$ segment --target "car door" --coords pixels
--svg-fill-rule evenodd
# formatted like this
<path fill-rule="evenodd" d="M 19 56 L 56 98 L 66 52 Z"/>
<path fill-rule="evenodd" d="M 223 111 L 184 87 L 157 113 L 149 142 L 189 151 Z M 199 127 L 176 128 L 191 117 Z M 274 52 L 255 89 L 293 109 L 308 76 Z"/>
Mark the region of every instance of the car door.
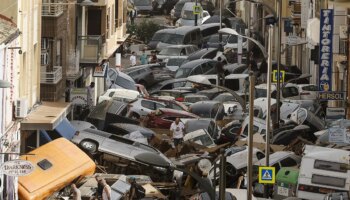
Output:
<path fill-rule="evenodd" d="M 151 112 L 155 110 L 156 106 L 155 102 L 153 101 L 148 100 L 144 99 L 142 99 L 141 102 L 141 107 L 139 111 L 139 114 L 142 116 L 148 115 Z"/>

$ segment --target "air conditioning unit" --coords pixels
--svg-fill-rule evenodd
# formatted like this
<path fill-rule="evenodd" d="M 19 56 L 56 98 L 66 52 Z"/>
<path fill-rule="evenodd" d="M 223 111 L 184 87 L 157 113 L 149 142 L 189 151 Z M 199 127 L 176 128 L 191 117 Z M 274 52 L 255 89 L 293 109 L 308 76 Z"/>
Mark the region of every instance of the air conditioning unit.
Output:
<path fill-rule="evenodd" d="M 26 98 L 22 98 L 15 101 L 16 102 L 15 107 L 15 117 L 18 118 L 23 118 L 27 117 L 28 105 L 28 100 Z"/>

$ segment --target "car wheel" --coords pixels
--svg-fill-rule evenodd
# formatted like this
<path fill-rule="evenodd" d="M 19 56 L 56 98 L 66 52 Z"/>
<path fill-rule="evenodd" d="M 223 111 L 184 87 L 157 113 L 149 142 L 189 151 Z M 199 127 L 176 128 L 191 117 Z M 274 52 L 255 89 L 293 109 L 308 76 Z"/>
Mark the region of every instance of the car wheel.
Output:
<path fill-rule="evenodd" d="M 138 120 L 140 119 L 140 115 L 136 113 L 134 113 L 131 115 L 131 119 Z"/>
<path fill-rule="evenodd" d="M 96 142 L 89 140 L 84 140 L 79 143 L 81 144 L 79 144 L 82 149 L 87 152 L 91 154 L 92 154 L 92 155 L 97 153 L 97 150 L 98 146 Z"/>

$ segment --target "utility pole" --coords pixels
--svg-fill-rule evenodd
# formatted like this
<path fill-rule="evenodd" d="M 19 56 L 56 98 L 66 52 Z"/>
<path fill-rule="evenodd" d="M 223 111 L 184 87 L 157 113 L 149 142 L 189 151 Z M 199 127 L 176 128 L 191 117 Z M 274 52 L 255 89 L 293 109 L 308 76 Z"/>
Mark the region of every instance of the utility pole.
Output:
<path fill-rule="evenodd" d="M 253 192 L 252 188 L 253 180 L 252 181 L 253 173 L 253 169 L 252 165 L 253 157 L 253 137 L 254 131 L 253 133 L 254 117 L 254 100 L 255 82 L 255 78 L 254 73 L 250 70 L 249 77 L 250 82 L 249 99 L 249 123 L 248 142 L 248 162 L 247 175 L 248 179 L 247 192 L 247 200 L 252 200 L 252 196 Z"/>
<path fill-rule="evenodd" d="M 347 109 L 346 113 L 347 115 L 347 119 L 350 119 L 350 100 L 349 102 L 350 96 L 350 89 L 349 85 L 350 81 L 350 25 L 348 25 L 347 30 L 347 52 L 346 50 L 347 54 L 347 66 L 348 64 L 347 71 L 347 94 L 348 98 L 346 99 L 348 99 L 346 105 Z"/>
<path fill-rule="evenodd" d="M 219 180 L 220 178 L 219 187 L 219 200 L 225 200 L 226 186 L 226 162 L 225 151 L 222 147 L 222 149 L 220 149 L 220 175 Z"/>
<path fill-rule="evenodd" d="M 281 94 L 280 87 L 280 77 L 281 57 L 281 45 L 282 27 L 282 0 L 276 0 L 277 6 L 278 26 L 278 30 L 277 39 L 278 37 L 276 52 L 277 50 L 277 89 L 276 103 L 277 105 L 277 123 L 279 127 L 280 115 L 280 92 Z M 269 74 L 267 75 L 271 76 L 271 74 Z"/>

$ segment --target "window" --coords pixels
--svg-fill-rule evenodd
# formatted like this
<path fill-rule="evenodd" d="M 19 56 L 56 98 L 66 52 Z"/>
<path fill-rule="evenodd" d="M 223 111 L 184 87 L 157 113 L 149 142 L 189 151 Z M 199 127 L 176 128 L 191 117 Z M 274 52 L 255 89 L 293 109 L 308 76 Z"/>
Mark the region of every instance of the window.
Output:
<path fill-rule="evenodd" d="M 155 103 L 156 109 L 163 108 L 165 108 L 165 105 L 159 103 Z"/>
<path fill-rule="evenodd" d="M 259 152 L 257 152 L 256 155 L 259 161 L 260 160 L 262 159 L 266 157 L 265 156 L 263 153 Z"/>
<path fill-rule="evenodd" d="M 303 85 L 302 90 L 309 91 L 319 91 L 318 87 L 315 85 L 307 85 L 309 86 L 304 86 Z"/>
<path fill-rule="evenodd" d="M 155 103 L 151 101 L 142 100 L 141 102 L 141 106 L 151 110 L 155 110 Z"/>
<path fill-rule="evenodd" d="M 244 134 L 247 138 L 248 136 L 248 126 L 250 125 L 247 125 L 244 130 L 243 132 L 243 136 Z M 258 127 L 254 125 L 253 128 L 253 132 L 255 133 L 259 131 L 259 127 Z"/>
<path fill-rule="evenodd" d="M 195 68 L 190 75 L 195 75 L 202 74 L 203 73 L 201 67 L 199 66 L 197 67 L 195 67 Z"/>
<path fill-rule="evenodd" d="M 108 96 L 110 97 L 114 97 L 112 96 L 116 93 L 114 91 L 112 92 L 110 92 Z"/>
<path fill-rule="evenodd" d="M 295 87 L 287 87 L 283 88 L 282 92 L 282 96 L 285 98 L 296 96 L 300 95 L 299 94 L 298 89 Z"/>
<path fill-rule="evenodd" d="M 296 166 L 297 164 L 295 160 L 289 157 L 286 158 L 281 161 L 280 160 L 281 166 L 286 167 Z"/>
<path fill-rule="evenodd" d="M 169 83 L 171 84 L 167 84 L 160 89 L 163 90 L 173 89 L 173 83 Z"/>
<path fill-rule="evenodd" d="M 52 167 L 52 163 L 51 163 L 46 159 L 44 159 L 37 163 L 37 164 L 41 169 L 46 170 Z"/>
<path fill-rule="evenodd" d="M 315 160 L 314 167 L 316 169 L 318 169 L 330 171 L 342 172 L 347 173 L 346 164 L 339 163 L 326 161 L 320 160 Z"/>
<path fill-rule="evenodd" d="M 312 176 L 311 182 L 315 184 L 326 185 L 326 186 L 341 187 L 345 187 L 346 178 L 341 178 L 326 176 L 314 174 Z"/>
<path fill-rule="evenodd" d="M 62 58 L 61 54 L 62 56 L 61 40 L 59 38 L 56 42 L 56 65 L 58 66 L 62 66 Z"/>
<path fill-rule="evenodd" d="M 197 34 L 196 30 L 195 32 L 194 30 L 191 34 L 191 39 L 192 43 L 196 43 L 198 39 Z M 192 11 L 191 10 L 191 12 L 192 12 Z"/>
<path fill-rule="evenodd" d="M 204 73 L 210 70 L 211 70 L 212 67 L 208 64 L 210 63 L 204 63 L 201 65 Z"/>

